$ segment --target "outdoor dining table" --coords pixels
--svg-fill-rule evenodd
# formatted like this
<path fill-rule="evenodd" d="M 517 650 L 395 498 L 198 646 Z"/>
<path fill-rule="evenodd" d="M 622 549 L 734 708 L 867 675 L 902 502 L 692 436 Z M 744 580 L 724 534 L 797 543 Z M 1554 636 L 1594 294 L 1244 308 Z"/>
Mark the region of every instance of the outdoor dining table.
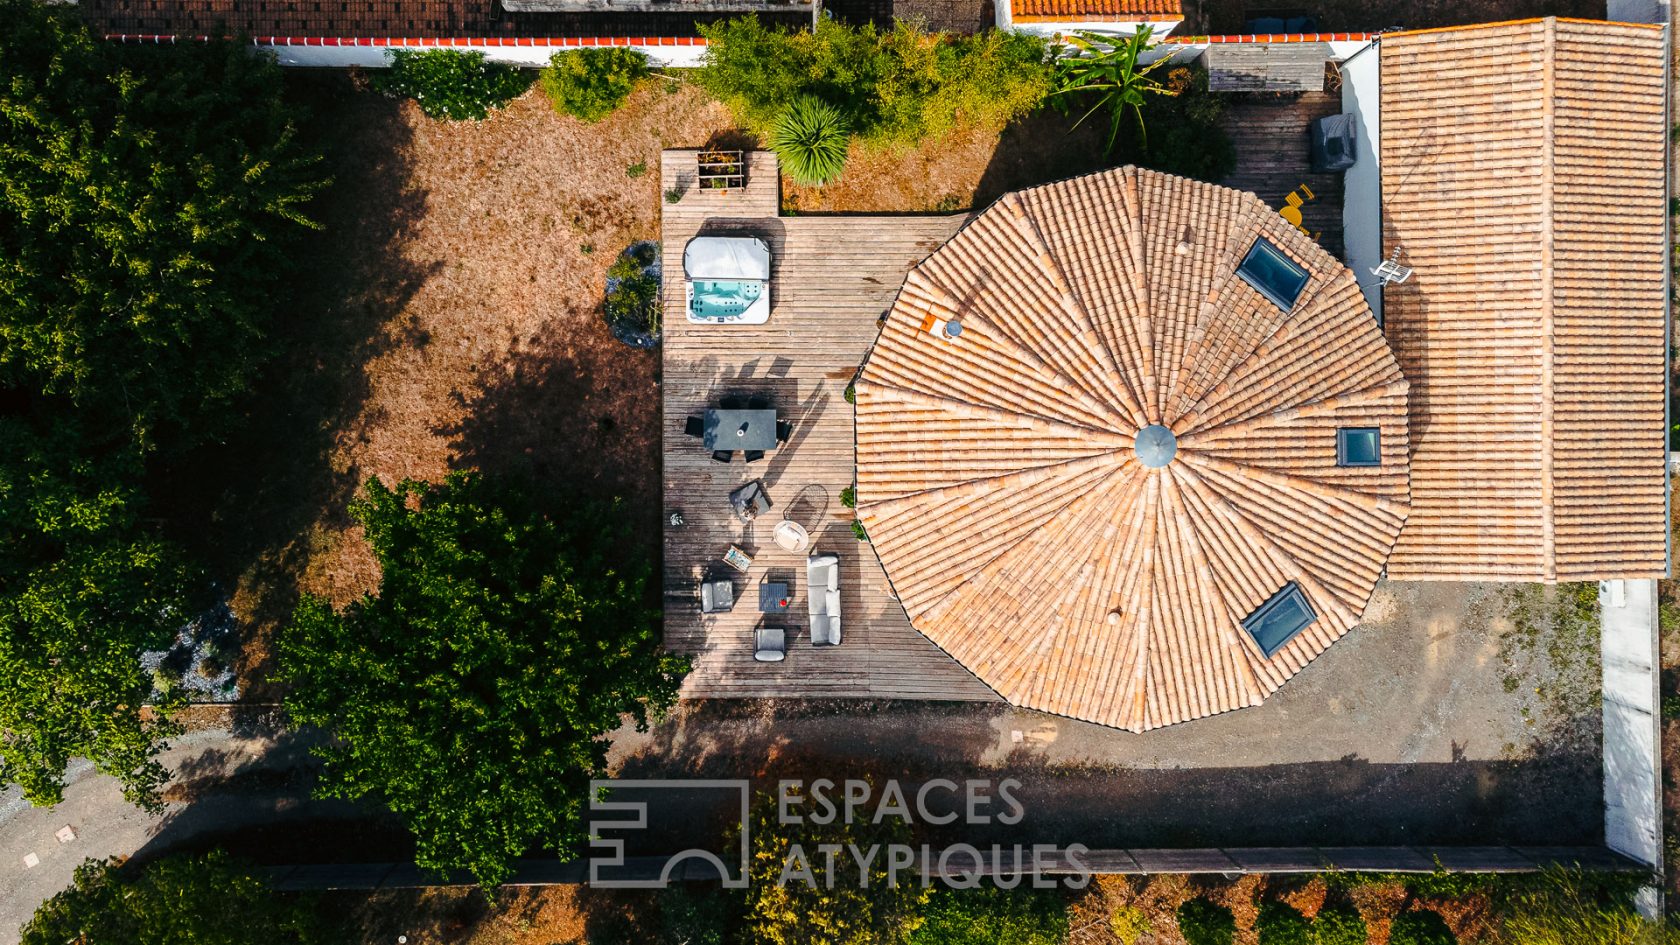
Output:
<path fill-rule="evenodd" d="M 711 451 L 767 451 L 776 448 L 776 412 L 772 409 L 708 409 L 704 415 L 702 436 L 705 449 Z"/>

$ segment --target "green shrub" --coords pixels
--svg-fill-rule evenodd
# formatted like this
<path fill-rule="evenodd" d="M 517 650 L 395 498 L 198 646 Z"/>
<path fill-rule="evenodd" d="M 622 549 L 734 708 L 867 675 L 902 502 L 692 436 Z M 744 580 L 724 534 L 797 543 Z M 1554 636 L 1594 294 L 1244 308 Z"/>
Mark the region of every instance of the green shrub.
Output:
<path fill-rule="evenodd" d="M 600 121 L 621 106 L 634 89 L 637 82 L 649 74 L 647 57 L 639 51 L 621 48 L 574 49 L 556 53 L 540 74 L 542 87 L 556 111 L 590 122 Z"/>
<path fill-rule="evenodd" d="M 649 268 L 655 262 L 656 252 L 653 244 L 644 242 L 634 245 L 618 258 L 608 270 L 609 287 L 604 300 L 604 313 L 609 323 L 654 335 L 661 330 L 661 281 Z"/>
<path fill-rule="evenodd" d="M 1556 868 L 1518 878 L 1500 888 L 1496 909 L 1502 920 L 1503 940 L 1511 945 L 1680 945 L 1680 928 L 1647 920 L 1633 909 L 1633 893 L 1643 878 L 1635 874 L 1592 873 Z"/>
<path fill-rule="evenodd" d="M 40 905 L 19 933 L 21 945 L 159 945 L 321 945 L 333 941 L 307 903 L 276 893 L 258 869 L 235 861 L 219 851 L 200 856 L 177 854 L 142 865 L 120 865 L 114 860 L 85 860 L 75 871 L 71 885 Z"/>
<path fill-rule="evenodd" d="M 1151 131 L 1146 144 L 1138 138 L 1122 135 L 1119 152 L 1124 160 L 1154 169 L 1195 179 L 1216 182 L 1228 175 L 1235 167 L 1236 153 L 1222 125 L 1226 102 L 1216 94 L 1208 91 L 1205 67 L 1177 67 L 1168 73 L 1164 83 L 1170 94 L 1147 96 L 1142 106 L 1143 121 Z"/>
<path fill-rule="evenodd" d="M 434 49 L 425 51 L 387 50 L 389 68 L 373 74 L 372 86 L 389 96 L 413 98 L 428 117 L 445 120 L 484 120 L 491 109 L 499 109 L 528 89 L 532 80 L 529 73 L 510 65 L 488 62 L 482 52 Z"/>
<path fill-rule="evenodd" d="M 868 542 L 869 540 L 864 526 L 860 519 L 854 519 L 851 524 L 852 529 L 856 538 L 861 542 Z"/>
<path fill-rule="evenodd" d="M 850 136 L 845 120 L 836 108 L 812 96 L 801 96 L 792 103 L 778 119 L 770 135 L 769 146 L 778 156 L 782 168 L 796 184 L 818 186 L 839 178 L 845 164 Z"/>
<path fill-rule="evenodd" d="M 855 396 L 855 384 L 848 384 L 843 393 L 843 399 L 849 404 L 855 405 L 856 401 Z"/>
<path fill-rule="evenodd" d="M 646 174 L 648 169 L 647 165 L 645 161 L 639 161 L 627 166 L 626 171 L 627 177 L 634 179 L 640 178 Z"/>
<path fill-rule="evenodd" d="M 1321 909 L 1311 922 L 1311 940 L 1314 945 L 1366 945 L 1368 938 L 1367 924 L 1357 911 L 1347 905 L 1333 904 Z"/>
<path fill-rule="evenodd" d="M 1436 912 L 1425 910 L 1415 910 L 1402 913 L 1391 922 L 1389 945 L 1455 945 L 1455 938 L 1443 919 Z"/>
<path fill-rule="evenodd" d="M 787 109 L 804 96 L 814 96 L 836 108 L 849 131 L 872 145 L 911 145 L 924 139 L 941 137 L 966 124 L 995 129 L 1036 109 L 1050 90 L 1052 71 L 1043 39 L 1009 31 L 992 31 L 972 36 L 930 34 L 902 20 L 887 31 L 868 25 L 852 28 L 824 18 L 813 31 L 788 32 L 769 28 L 751 16 L 700 26 L 708 42 L 705 65 L 696 72 L 695 82 L 725 102 L 741 125 L 767 137 Z"/>
<path fill-rule="evenodd" d="M 1152 922 L 1143 910 L 1133 905 L 1123 905 L 1116 909 L 1110 919 L 1110 929 L 1114 936 L 1124 945 L 1135 945 L 1141 937 L 1153 931 Z"/>
<path fill-rule="evenodd" d="M 840 501 L 843 506 L 847 508 L 855 508 L 856 502 L 855 491 L 854 487 L 849 486 L 842 489 L 840 493 Z"/>
<path fill-rule="evenodd" d="M 923 910 L 923 923 L 909 938 L 911 945 L 1060 945 L 1068 931 L 1066 905 L 1059 891 L 1022 888 L 1007 890 L 988 885 L 966 890 L 944 889 L 937 890 Z"/>
<path fill-rule="evenodd" d="M 1261 904 L 1255 926 L 1260 945 L 1312 945 L 1307 921 L 1298 910 L 1283 902 L 1271 901 Z"/>
<path fill-rule="evenodd" d="M 1231 911 L 1227 908 L 1204 899 L 1197 898 L 1186 901 L 1178 908 L 1176 914 L 1180 932 L 1188 945 L 1231 945 L 1235 932 L 1235 923 Z"/>

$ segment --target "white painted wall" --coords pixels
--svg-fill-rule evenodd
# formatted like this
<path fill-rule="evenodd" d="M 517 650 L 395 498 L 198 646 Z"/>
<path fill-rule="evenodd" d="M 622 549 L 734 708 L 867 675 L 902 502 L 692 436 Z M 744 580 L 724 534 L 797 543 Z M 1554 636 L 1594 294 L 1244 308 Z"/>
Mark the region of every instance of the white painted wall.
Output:
<path fill-rule="evenodd" d="M 1045 22 L 1029 21 L 1016 23 L 1007 11 L 1009 6 L 1008 0 L 999 0 L 997 7 L 1002 16 L 998 21 L 998 27 L 1004 29 L 1012 28 L 1019 32 L 1051 37 L 1059 34 L 1086 31 L 1119 35 L 1131 35 L 1137 33 L 1142 26 L 1149 26 L 1156 37 L 1164 37 L 1178 26 L 1181 21 L 1120 21 L 1108 20 L 1086 21 L 1076 20 Z"/>
<path fill-rule="evenodd" d="M 1662 868 L 1662 846 L 1659 667 L 1656 612 L 1657 588 L 1654 580 L 1631 580 L 1624 582 L 1623 606 L 1615 607 L 1608 589 L 1601 591 L 1603 688 L 1603 764 L 1606 846 L 1660 872 Z M 1661 915 L 1660 891 L 1652 886 L 1641 892 L 1639 906 L 1647 915 Z"/>
<path fill-rule="evenodd" d="M 543 40 L 519 40 L 517 45 L 504 45 L 495 40 L 474 41 L 450 40 L 318 39 L 314 38 L 289 41 L 275 37 L 259 37 L 252 42 L 256 48 L 273 54 L 282 66 L 340 68 L 351 66 L 382 67 L 387 64 L 386 49 L 424 50 L 440 48 L 481 52 L 492 61 L 533 68 L 544 66 L 556 51 L 612 45 L 644 52 L 655 67 L 698 67 L 705 51 L 705 44 L 679 45 L 673 43 L 624 45 L 584 40 L 551 43 Z M 125 37 L 124 42 L 142 43 L 154 40 Z M 181 43 L 194 40 L 182 37 Z"/>
<path fill-rule="evenodd" d="M 1343 215 L 1344 219 L 1344 257 L 1380 324 L 1382 319 L 1382 295 L 1379 281 L 1370 271 L 1384 259 L 1381 226 L 1380 124 L 1380 93 L 1379 58 L 1377 44 L 1372 41 L 1342 63 L 1342 112 L 1356 116 L 1356 163 L 1344 173 Z"/>

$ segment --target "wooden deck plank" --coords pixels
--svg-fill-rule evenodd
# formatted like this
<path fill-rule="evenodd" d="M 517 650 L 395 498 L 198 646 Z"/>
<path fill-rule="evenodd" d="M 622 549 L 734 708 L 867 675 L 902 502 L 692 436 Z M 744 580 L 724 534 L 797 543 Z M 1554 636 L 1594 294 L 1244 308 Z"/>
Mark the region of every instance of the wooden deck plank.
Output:
<path fill-rule="evenodd" d="M 778 217 L 779 193 L 774 155 L 758 152 L 749 156 L 747 188 L 726 195 L 693 190 L 694 151 L 666 151 L 662 157 L 662 188 L 688 185 L 680 200 L 665 205 L 662 223 L 666 313 L 663 350 L 664 490 L 667 510 L 681 510 L 687 524 L 664 531 L 665 645 L 695 658 L 682 692 L 688 698 L 817 697 L 995 700 L 997 695 L 913 628 L 869 545 L 856 541 L 839 492 L 854 481 L 855 447 L 852 409 L 842 396 L 878 332 L 878 319 L 889 307 L 907 271 L 960 228 L 968 216 Z M 683 320 L 682 251 L 689 239 L 701 232 L 756 234 L 770 245 L 772 256 L 772 318 L 763 326 L 694 326 Z M 685 419 L 727 393 L 768 395 L 795 430 L 790 443 L 755 464 L 718 464 L 683 430 Z M 771 528 L 785 516 L 800 522 L 812 535 L 812 549 L 841 555 L 843 645 L 817 649 L 810 644 L 803 554 L 785 553 L 770 541 Z M 750 575 L 736 577 L 737 605 L 729 614 L 701 615 L 697 583 L 730 544 L 739 545 L 756 559 Z M 752 524 L 737 523 L 727 504 L 728 491 L 753 478 L 762 478 L 776 508 Z M 758 664 L 751 655 L 752 632 L 759 625 L 785 625 L 791 637 L 786 662 Z M 786 617 L 759 614 L 757 584 L 767 577 L 790 581 L 794 600 Z"/>
<path fill-rule="evenodd" d="M 1283 207 L 1286 196 L 1304 182 L 1317 196 L 1302 206 L 1303 226 L 1328 251 L 1339 258 L 1343 255 L 1343 182 L 1341 173 L 1312 173 L 1307 132 L 1312 120 L 1341 112 L 1340 94 L 1317 91 L 1286 97 L 1236 97 L 1229 103 L 1223 123 L 1239 159 L 1235 171 L 1219 183 L 1253 193 L 1275 209 Z"/>

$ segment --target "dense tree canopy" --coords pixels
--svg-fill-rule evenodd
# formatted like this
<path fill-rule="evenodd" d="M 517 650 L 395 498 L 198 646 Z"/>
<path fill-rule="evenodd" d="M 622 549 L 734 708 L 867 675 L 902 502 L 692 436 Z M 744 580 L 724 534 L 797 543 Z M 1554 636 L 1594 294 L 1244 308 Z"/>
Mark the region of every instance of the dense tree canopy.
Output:
<path fill-rule="evenodd" d="M 906 945 L 923 921 L 922 911 L 931 893 L 917 870 L 890 863 L 890 848 L 911 848 L 911 828 L 900 818 L 889 816 L 876 823 L 868 816 L 855 817 L 850 824 L 840 815 L 824 824 L 804 815 L 801 823 L 784 823 L 777 804 L 766 799 L 754 807 L 750 833 L 752 848 L 746 910 L 749 940 L 764 945 L 802 945 L 819 941 L 828 945 Z M 859 853 L 843 852 L 832 858 L 822 852 L 825 846 Z"/>
<path fill-rule="evenodd" d="M 187 571 L 170 545 L 140 529 L 135 521 L 139 496 L 129 484 L 137 458 L 113 452 L 94 460 L 80 451 L 82 440 L 75 429 L 60 427 L 44 433 L 16 418 L 0 417 L 0 681 L 0 782 L 19 783 L 32 803 L 51 804 L 61 799 L 63 771 L 73 755 L 87 756 L 101 772 L 120 778 L 130 799 L 150 807 L 166 773 L 151 757 L 171 730 L 165 722 L 143 722 L 139 710 L 153 686 L 137 659 L 140 650 L 163 648 L 186 617 Z"/>
<path fill-rule="evenodd" d="M 158 450 L 217 439 L 268 351 L 263 339 L 298 240 L 309 228 L 302 206 L 323 187 L 316 156 L 298 144 L 275 64 L 231 43 L 129 49 L 94 38 L 70 5 L 0 0 L 0 353 L 0 782 L 19 782 L 34 803 L 56 803 L 68 759 L 81 754 L 122 781 L 131 800 L 152 805 L 166 774 L 152 759 L 169 733 L 167 695 L 150 723 L 140 717 L 153 683 L 137 662 L 142 650 L 162 648 L 187 619 L 191 571 L 143 512 L 146 457 Z"/>
<path fill-rule="evenodd" d="M 650 561 L 625 561 L 624 516 L 618 508 L 578 508 L 561 523 L 538 513 L 526 497 L 478 476 L 456 473 L 439 486 L 408 480 L 392 489 L 372 480 L 351 509 L 383 567 L 380 590 L 337 612 L 321 599 L 304 598 L 278 643 L 282 676 L 293 685 L 285 705 L 293 720 L 329 730 L 335 739 L 322 752 L 328 797 L 377 797 L 407 821 L 416 836 L 420 864 L 440 871 L 468 870 L 485 886 L 505 880 L 512 861 L 537 845 L 563 851 L 584 840 L 580 825 L 590 778 L 603 771 L 609 735 L 627 713 L 640 725 L 674 701 L 685 662 L 658 648 L 658 614 L 645 600 Z"/>
<path fill-rule="evenodd" d="M 162 429 L 201 439 L 214 434 L 211 422 L 243 393 L 268 350 L 263 342 L 277 285 L 290 267 L 290 254 L 309 226 L 303 206 L 322 186 L 318 156 L 299 144 L 276 65 L 233 43 L 129 49 L 95 39 L 69 6 L 44 5 L 33 0 L 0 0 L 0 176 L 0 384 L 67 396 L 85 417 L 127 426 L 145 442 Z"/>
<path fill-rule="evenodd" d="M 120 867 L 112 861 L 86 861 L 76 872 L 73 885 L 42 904 L 21 932 L 21 945 L 271 945 L 308 945 L 325 940 L 316 929 L 315 919 L 304 905 L 274 893 L 266 883 L 220 853 L 199 857 L 175 856 L 142 867 Z"/>

